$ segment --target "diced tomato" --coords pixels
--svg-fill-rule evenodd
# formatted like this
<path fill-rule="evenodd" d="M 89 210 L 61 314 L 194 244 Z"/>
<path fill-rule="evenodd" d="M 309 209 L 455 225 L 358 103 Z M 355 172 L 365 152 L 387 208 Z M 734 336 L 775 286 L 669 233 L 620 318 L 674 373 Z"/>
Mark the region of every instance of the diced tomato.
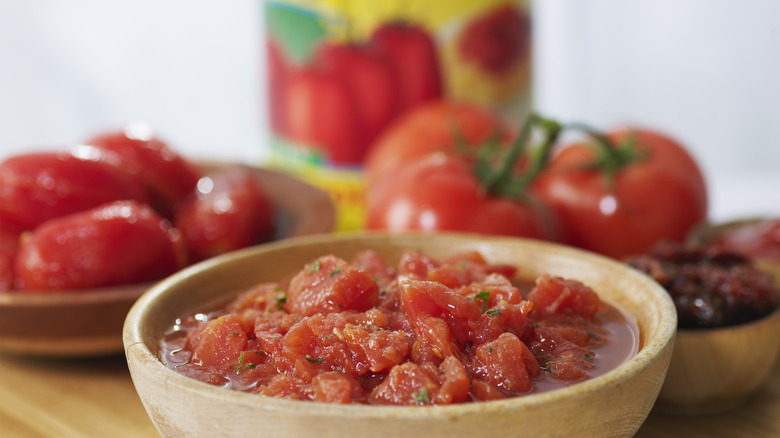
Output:
<path fill-rule="evenodd" d="M 379 287 L 368 272 L 362 271 L 350 266 L 346 261 L 333 256 L 326 256 L 318 258 L 315 262 L 308 265 L 291 280 L 288 292 L 287 303 L 287 308 L 290 312 L 305 315 L 313 315 L 319 313 L 329 313 L 350 310 L 366 310 L 376 305 L 379 297 Z"/>
<path fill-rule="evenodd" d="M 531 377 L 538 377 L 541 372 L 539 365 L 533 355 L 523 342 L 512 333 L 504 333 L 494 340 L 477 347 L 475 359 L 485 367 L 480 367 L 480 373 L 488 382 L 504 391 L 513 394 L 527 392 L 534 386 Z"/>
<path fill-rule="evenodd" d="M 580 282 L 573 280 L 567 280 L 545 274 L 537 278 L 535 287 L 526 298 L 534 303 L 534 313 L 563 313 L 580 315 L 590 319 L 594 318 L 597 312 L 603 312 L 606 308 L 594 291 Z"/>
<path fill-rule="evenodd" d="M 193 332 L 188 340 L 188 344 L 192 345 L 193 356 L 192 363 L 208 367 L 233 363 L 239 366 L 244 363 L 238 361 L 247 343 L 246 321 L 238 316 L 234 315 L 221 316 L 204 324 L 201 329 Z"/>
<path fill-rule="evenodd" d="M 356 398 L 361 398 L 362 389 L 356 380 L 342 373 L 332 372 L 326 372 L 315 376 L 312 380 L 312 384 L 314 388 L 314 400 L 329 403 L 337 403 L 346 404 L 350 403 Z"/>
<path fill-rule="evenodd" d="M 439 385 L 435 376 L 421 366 L 411 362 L 407 362 L 392 368 L 384 381 L 372 391 L 368 399 L 373 403 L 378 404 L 401 405 L 421 405 L 430 404 Z"/>

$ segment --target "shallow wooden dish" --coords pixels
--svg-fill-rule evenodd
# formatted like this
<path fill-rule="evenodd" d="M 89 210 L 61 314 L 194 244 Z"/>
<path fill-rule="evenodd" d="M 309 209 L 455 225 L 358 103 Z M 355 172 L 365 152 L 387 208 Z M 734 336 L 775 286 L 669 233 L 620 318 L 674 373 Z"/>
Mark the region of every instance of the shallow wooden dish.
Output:
<path fill-rule="evenodd" d="M 0 293 L 0 353 L 55 357 L 79 357 L 120 353 L 122 349 L 122 327 L 124 319 L 132 305 L 152 284 L 142 284 L 78 291 L 71 291 L 56 293 Z M 263 169 L 232 163 L 209 162 L 200 164 L 206 173 L 233 167 L 242 167 L 252 170 L 266 189 L 276 208 L 278 229 L 276 239 L 333 231 L 335 220 L 334 209 L 327 194 L 288 175 Z"/>
<path fill-rule="evenodd" d="M 399 235 L 347 233 L 304 237 L 263 245 L 212 259 L 178 273 L 151 288 L 132 308 L 124 325 L 125 351 L 133 381 L 147 412 L 160 433 L 166 437 L 188 436 L 343 437 L 504 437 L 508 436 L 581 437 L 632 437 L 648 415 L 664 379 L 672 351 L 677 320 L 674 305 L 666 292 L 656 282 L 616 261 L 571 248 L 533 240 L 449 234 L 409 234 Z M 360 405 L 335 405 L 268 398 L 209 385 L 179 374 L 163 365 L 158 358 L 160 340 L 178 315 L 204 308 L 205 304 L 230 297 L 259 281 L 280 279 L 319 256 L 331 253 L 346 259 L 364 249 L 376 249 L 388 263 L 395 264 L 405 250 L 418 249 L 437 258 L 466 250 L 477 249 L 492 263 L 511 263 L 519 267 L 519 279 L 532 279 L 545 272 L 580 280 L 593 287 L 601 297 L 636 317 L 640 331 L 640 350 L 636 356 L 608 373 L 563 389 L 499 401 L 444 406 L 386 407 Z"/>

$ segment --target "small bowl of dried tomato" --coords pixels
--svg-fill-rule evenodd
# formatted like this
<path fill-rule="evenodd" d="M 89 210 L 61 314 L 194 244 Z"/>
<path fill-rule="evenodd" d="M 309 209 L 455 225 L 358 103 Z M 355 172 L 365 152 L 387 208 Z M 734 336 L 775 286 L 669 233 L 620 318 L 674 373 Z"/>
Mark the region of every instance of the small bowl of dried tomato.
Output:
<path fill-rule="evenodd" d="M 152 421 L 162 436 L 267 436 L 409 437 L 501 437 L 522 434 L 538 436 L 633 436 L 651 411 L 672 355 L 677 318 L 670 296 L 655 282 L 621 262 L 573 248 L 537 240 L 464 234 L 352 232 L 301 237 L 274 242 L 216 257 L 179 272 L 150 289 L 131 309 L 124 326 L 125 352 L 134 385 Z"/>
<path fill-rule="evenodd" d="M 674 242 L 660 242 L 647 253 L 626 258 L 628 264 L 648 274 L 666 289 L 674 301 L 678 314 L 678 330 L 673 358 L 655 408 L 659 412 L 687 415 L 708 414 L 730 410 L 740 405 L 766 381 L 780 355 L 780 309 L 778 305 L 778 286 L 770 274 L 760 268 L 746 255 L 720 245 L 693 246 Z"/>
<path fill-rule="evenodd" d="M 757 267 L 770 273 L 775 279 L 776 283 L 780 284 L 780 218 L 762 217 L 740 219 L 716 224 L 706 224 L 692 230 L 688 238 L 690 244 L 696 246 L 710 246 L 715 245 L 741 253 L 753 260 Z"/>

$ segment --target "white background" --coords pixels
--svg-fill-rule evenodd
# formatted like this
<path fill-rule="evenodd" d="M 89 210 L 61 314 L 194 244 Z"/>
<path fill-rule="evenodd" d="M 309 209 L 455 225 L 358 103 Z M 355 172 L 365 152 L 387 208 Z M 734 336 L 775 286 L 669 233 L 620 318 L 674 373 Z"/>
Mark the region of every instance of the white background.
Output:
<path fill-rule="evenodd" d="M 262 51 L 262 2 L 258 0 L 32 0 L 0 0 L 0 158 L 23 151 L 55 148 L 85 140 L 100 130 L 116 129 L 133 120 L 147 120 L 160 135 L 188 157 L 233 159 L 256 163 L 262 158 L 265 129 Z M 780 215 L 780 39 L 780 2 L 772 0 L 537 0 L 534 7 L 536 64 L 535 100 L 538 111 L 558 119 L 584 121 L 604 128 L 621 123 L 635 123 L 665 131 L 683 141 L 701 164 L 710 187 L 712 220 L 761 215 Z"/>

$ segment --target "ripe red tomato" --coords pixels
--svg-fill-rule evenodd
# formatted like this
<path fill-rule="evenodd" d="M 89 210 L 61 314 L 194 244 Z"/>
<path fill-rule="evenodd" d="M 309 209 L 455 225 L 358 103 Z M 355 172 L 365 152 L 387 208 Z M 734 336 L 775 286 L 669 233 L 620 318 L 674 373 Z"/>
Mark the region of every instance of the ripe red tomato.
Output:
<path fill-rule="evenodd" d="M 475 105 L 441 100 L 437 100 L 421 105 L 401 116 L 386 129 L 373 145 L 365 164 L 366 183 L 369 188 L 375 186 L 381 181 L 387 180 L 400 169 L 436 151 L 450 152 L 456 149 L 460 142 L 471 148 L 481 147 L 493 137 L 508 141 L 511 129 L 495 115 Z"/>
<path fill-rule="evenodd" d="M 382 184 L 374 190 L 368 200 L 367 228 L 395 231 L 414 230 L 430 231 L 443 230 L 473 232 L 489 234 L 519 236 L 542 239 L 554 239 L 555 232 L 543 206 L 529 197 L 524 202 L 498 196 L 486 195 L 471 166 L 461 158 L 440 153 L 431 155 L 398 171 L 390 184 Z"/>
<path fill-rule="evenodd" d="M 639 129 L 623 129 L 611 132 L 605 137 L 614 145 L 624 145 L 633 139 L 634 152 L 625 156 L 634 157 L 623 163 L 618 155 L 611 155 L 615 161 L 603 163 L 598 169 L 591 166 L 600 155 L 595 143 L 576 143 L 562 149 L 553 158 L 548 169 L 535 180 L 534 191 L 552 209 L 558 220 L 562 242 L 617 258 L 646 251 L 652 244 L 661 239 L 681 241 L 693 226 L 705 220 L 707 215 L 707 193 L 704 179 L 697 164 L 689 153 L 676 141 L 658 133 Z M 630 149 L 612 148 L 613 152 L 624 153 Z"/>
<path fill-rule="evenodd" d="M 7 222 L 25 230 L 30 230 L 50 219 L 89 209 L 108 202 L 119 200 L 136 200 L 145 202 L 147 198 L 146 193 L 141 183 L 128 174 L 100 159 L 82 158 L 67 151 L 22 154 L 11 157 L 0 163 L 0 216 L 3 222 Z"/>
<path fill-rule="evenodd" d="M 201 173 L 195 166 L 183 158 L 163 141 L 155 137 L 148 126 L 141 124 L 132 124 L 122 131 L 105 133 L 94 137 L 87 141 L 88 144 L 107 152 L 106 160 L 123 169 L 142 181 L 146 187 L 150 197 L 150 205 L 163 215 L 169 216 L 172 208 L 194 189 Z"/>
<path fill-rule="evenodd" d="M 273 209 L 270 200 L 254 175 L 247 171 L 225 171 L 204 177 L 199 181 L 197 191 L 189 200 L 185 201 L 175 215 L 174 224 L 182 233 L 192 260 L 200 260 L 230 251 L 256 244 L 271 238 L 275 230 Z"/>
<path fill-rule="evenodd" d="M 23 237 L 15 262 L 15 272 L 18 289 L 30 291 L 52 291 L 90 288 L 138 283 L 160 279 L 183 267 L 185 259 L 180 233 L 148 206 L 134 201 L 118 201 L 89 210 L 50 220 Z"/>
<path fill-rule="evenodd" d="M 442 97 L 442 80 L 436 47 L 430 34 L 422 27 L 406 23 L 397 22 L 384 24 L 375 29 L 370 39 L 370 44 L 386 57 L 390 62 L 395 76 L 399 79 L 402 110 L 410 109 L 425 101 L 437 99 Z"/>

